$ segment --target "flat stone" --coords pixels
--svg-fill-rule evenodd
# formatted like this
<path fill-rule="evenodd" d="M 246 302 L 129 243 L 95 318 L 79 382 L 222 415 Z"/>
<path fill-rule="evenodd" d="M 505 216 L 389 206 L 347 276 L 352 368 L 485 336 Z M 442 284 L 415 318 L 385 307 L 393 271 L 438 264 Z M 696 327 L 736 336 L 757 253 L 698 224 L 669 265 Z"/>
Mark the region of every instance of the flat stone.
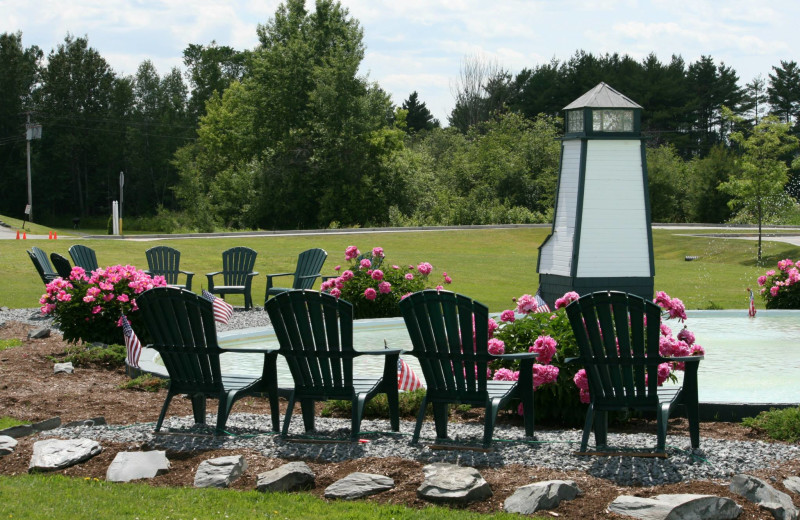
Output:
<path fill-rule="evenodd" d="M 74 368 L 72 362 L 67 362 L 63 363 L 54 363 L 54 374 L 63 373 L 71 374 L 74 373 Z"/>
<path fill-rule="evenodd" d="M 648 498 L 623 495 L 614 500 L 609 506 L 609 511 L 622 515 L 645 520 L 725 520 L 737 518 L 741 514 L 742 508 L 731 499 L 709 495 L 683 494 L 665 494 Z"/>
<path fill-rule="evenodd" d="M 36 432 L 51 430 L 57 428 L 61 425 L 61 420 L 59 416 L 55 417 L 31 424 L 32 429 Z"/>
<path fill-rule="evenodd" d="M 21 425 L 10 427 L 0 431 L 0 435 L 3 435 L 15 438 L 19 438 L 34 434 L 34 431 L 31 425 L 27 424 L 28 425 Z"/>
<path fill-rule="evenodd" d="M 119 452 L 107 470 L 106 477 L 106 481 L 117 482 L 128 482 L 132 480 L 143 479 L 149 479 L 167 472 L 170 468 L 170 463 L 166 456 L 166 451 L 148 451 L 146 452 Z"/>
<path fill-rule="evenodd" d="M 800 477 L 793 476 L 785 479 L 783 482 L 784 487 L 791 492 L 795 494 L 800 494 Z"/>
<path fill-rule="evenodd" d="M 330 499 L 337 499 L 352 500 L 376 494 L 394 487 L 394 481 L 389 477 L 381 475 L 358 472 L 349 475 L 333 483 L 325 489 L 324 496 Z"/>
<path fill-rule="evenodd" d="M 215 487 L 218 488 L 227 488 L 232 482 L 240 477 L 247 468 L 247 464 L 243 456 L 238 455 L 215 458 L 203 461 L 199 466 L 196 473 L 194 481 L 194 487 L 199 488 Z"/>
<path fill-rule="evenodd" d="M 574 481 L 556 480 L 551 481 L 539 482 L 520 487 L 509 497 L 504 501 L 504 508 L 505 512 L 524 514 L 528 515 L 540 510 L 554 509 L 563 500 L 572 500 L 582 493 Z"/>
<path fill-rule="evenodd" d="M 6 435 L 0 435 L 0 456 L 6 455 L 12 453 L 16 447 L 18 443 L 14 438 Z"/>
<path fill-rule="evenodd" d="M 733 477 L 730 487 L 731 491 L 740 495 L 750 501 L 771 512 L 773 516 L 776 520 L 797 520 L 799 514 L 798 510 L 794 505 L 790 496 L 783 492 L 779 491 L 763 480 L 749 475 L 741 474 Z"/>
<path fill-rule="evenodd" d="M 291 492 L 300 490 L 313 488 L 315 484 L 315 475 L 309 466 L 305 462 L 298 461 L 285 464 L 273 470 L 262 473 L 257 476 L 256 490 L 264 492 Z"/>
<path fill-rule="evenodd" d="M 27 339 L 41 339 L 50 337 L 51 333 L 50 328 L 43 327 L 28 332 Z"/>
<path fill-rule="evenodd" d="M 421 498 L 434 502 L 464 503 L 488 498 L 493 494 L 489 485 L 476 469 L 452 464 L 442 463 L 436 463 L 422 467 L 425 478 L 423 482 L 417 490 L 417 495 Z"/>
<path fill-rule="evenodd" d="M 64 427 L 75 427 L 84 426 L 88 427 L 106 425 L 107 423 L 103 416 L 82 420 L 72 421 L 64 425 Z"/>
<path fill-rule="evenodd" d="M 50 439 L 34 442 L 33 453 L 29 466 L 29 472 L 42 471 L 49 471 L 62 469 L 87 460 L 101 452 L 102 448 L 99 443 L 90 439 L 81 438 L 68 440 Z"/>

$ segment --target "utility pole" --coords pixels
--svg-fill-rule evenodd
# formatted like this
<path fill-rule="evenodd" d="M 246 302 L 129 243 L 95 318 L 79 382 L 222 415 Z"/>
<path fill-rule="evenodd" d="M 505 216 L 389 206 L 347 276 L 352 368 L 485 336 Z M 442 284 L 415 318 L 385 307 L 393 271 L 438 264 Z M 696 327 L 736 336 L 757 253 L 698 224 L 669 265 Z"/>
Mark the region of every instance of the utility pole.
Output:
<path fill-rule="evenodd" d="M 41 139 L 42 126 L 31 122 L 31 112 L 27 112 L 26 132 L 27 150 L 27 186 L 28 202 L 26 208 L 29 222 L 33 222 L 32 197 L 31 168 L 31 162 L 30 158 L 31 152 L 31 141 L 34 139 Z"/>

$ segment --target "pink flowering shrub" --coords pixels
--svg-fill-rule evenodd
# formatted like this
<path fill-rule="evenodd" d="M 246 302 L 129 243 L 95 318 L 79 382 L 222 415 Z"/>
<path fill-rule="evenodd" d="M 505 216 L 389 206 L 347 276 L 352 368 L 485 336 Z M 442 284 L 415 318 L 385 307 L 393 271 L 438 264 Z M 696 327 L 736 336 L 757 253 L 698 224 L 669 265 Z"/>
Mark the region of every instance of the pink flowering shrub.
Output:
<path fill-rule="evenodd" d="M 147 336 L 143 326 L 137 327 L 136 296 L 148 289 L 158 286 L 165 286 L 166 282 L 162 276 L 151 277 L 132 266 L 116 265 L 94 271 L 88 275 L 80 266 L 74 266 L 68 280 L 58 278 L 46 285 L 46 292 L 40 299 L 41 309 L 44 314 L 52 315 L 62 332 L 64 339 L 70 342 L 99 342 L 109 344 L 124 344 L 120 318 L 124 313 L 140 338 Z"/>
<path fill-rule="evenodd" d="M 402 266 L 387 263 L 383 247 L 376 247 L 365 253 L 361 253 L 357 246 L 348 246 L 345 251 L 345 260 L 349 265 L 337 268 L 338 277 L 329 279 L 322 283 L 321 290 L 353 303 L 355 319 L 400 316 L 398 302 L 408 294 L 428 288 L 442 287 L 439 283 L 449 284 L 453 280 L 444 271 L 440 279 L 432 275 L 434 268 L 429 262 L 422 262 L 417 265 Z"/>
<path fill-rule="evenodd" d="M 757 279 L 758 284 L 767 309 L 796 309 L 800 308 L 800 268 L 800 261 L 795 263 L 790 259 L 784 259 L 777 262 L 777 270 L 771 269 Z"/>

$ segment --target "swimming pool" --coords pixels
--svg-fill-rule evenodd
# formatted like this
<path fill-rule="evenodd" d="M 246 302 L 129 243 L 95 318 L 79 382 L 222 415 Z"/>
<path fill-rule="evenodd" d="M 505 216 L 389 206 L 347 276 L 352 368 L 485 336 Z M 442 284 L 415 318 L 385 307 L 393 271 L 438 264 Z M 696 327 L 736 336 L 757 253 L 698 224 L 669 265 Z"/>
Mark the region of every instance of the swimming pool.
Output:
<path fill-rule="evenodd" d="M 706 356 L 699 369 L 699 397 L 701 402 L 793 404 L 800 402 L 800 311 L 758 311 L 756 318 L 750 318 L 745 310 L 725 310 L 721 311 L 689 311 L 686 326 L 695 333 L 697 340 L 706 350 Z M 354 323 L 354 341 L 357 350 L 368 350 L 383 347 L 412 349 L 402 318 L 358 320 Z M 270 327 L 238 330 L 220 333 L 220 346 L 233 349 L 251 346 L 279 345 Z M 222 365 L 231 372 L 261 374 L 263 355 L 227 353 L 222 356 Z M 382 372 L 382 358 L 363 357 L 355 359 L 358 373 L 379 376 Z M 284 360 L 278 356 L 279 384 L 291 386 L 292 380 Z M 421 378 L 422 373 L 414 357 L 403 356 Z M 682 325 L 675 320 L 665 322 L 677 334 Z"/>

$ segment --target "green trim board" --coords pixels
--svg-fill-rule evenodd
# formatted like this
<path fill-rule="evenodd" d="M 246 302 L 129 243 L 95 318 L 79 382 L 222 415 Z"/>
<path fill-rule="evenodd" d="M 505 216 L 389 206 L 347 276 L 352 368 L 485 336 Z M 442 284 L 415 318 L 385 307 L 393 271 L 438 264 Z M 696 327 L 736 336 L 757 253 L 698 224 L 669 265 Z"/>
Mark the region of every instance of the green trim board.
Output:
<path fill-rule="evenodd" d="M 646 155 L 646 148 L 644 140 L 641 140 L 641 147 L 642 175 L 645 206 L 646 226 L 649 253 L 650 273 L 651 278 L 655 276 L 655 271 L 654 248 L 652 232 L 652 223 L 649 188 L 649 182 Z"/>
<path fill-rule="evenodd" d="M 586 163 L 588 148 L 588 138 L 581 139 L 580 159 L 578 181 L 577 197 L 575 221 L 575 230 L 573 234 L 573 245 L 571 262 L 570 267 L 570 275 L 574 278 L 577 274 L 582 226 L 584 195 L 586 176 Z"/>
<path fill-rule="evenodd" d="M 574 291 L 582 295 L 601 290 L 615 290 L 635 294 L 645 299 L 652 300 L 654 292 L 654 279 L 650 277 L 577 277 L 573 276 L 569 277 L 549 274 L 539 274 L 539 292 L 542 298 L 552 307 L 556 299 L 561 297 L 565 292 Z"/>
<path fill-rule="evenodd" d="M 554 234 L 558 209 L 558 203 L 562 177 L 559 172 L 554 200 L 555 200 L 555 206 L 553 214 L 550 234 L 545 238 L 543 242 L 539 245 L 537 249 L 539 253 L 537 256 L 537 260 L 536 271 L 539 272 L 540 266 L 542 248 L 545 246 Z M 564 150 L 563 141 L 560 150 L 559 166 L 563 164 Z"/>

